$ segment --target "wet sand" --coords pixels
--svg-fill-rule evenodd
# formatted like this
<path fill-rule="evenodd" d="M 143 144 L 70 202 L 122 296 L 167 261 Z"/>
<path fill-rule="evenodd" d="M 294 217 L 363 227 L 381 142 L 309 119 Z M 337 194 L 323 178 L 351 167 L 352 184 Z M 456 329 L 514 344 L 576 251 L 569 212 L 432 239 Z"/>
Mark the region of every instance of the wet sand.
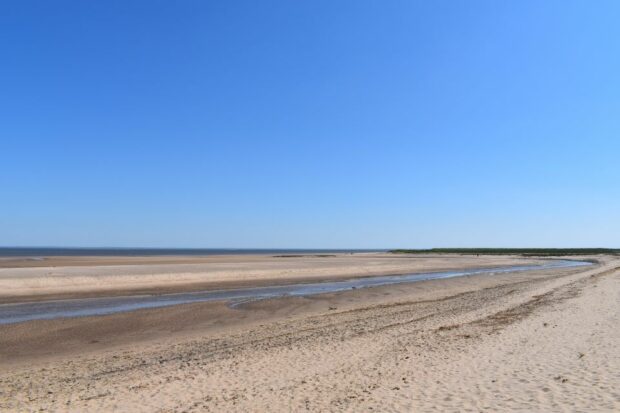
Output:
<path fill-rule="evenodd" d="M 202 303 L 98 317 L 23 323 L 0 327 L 0 408 L 4 411 L 115 411 L 298 411 L 403 411 L 436 409 L 443 411 L 555 411 L 559 410 L 610 411 L 620 409 L 620 351 L 620 262 L 614 257 L 597 257 L 602 263 L 590 268 L 557 269 L 513 274 L 483 275 L 380 287 L 302 298 L 267 300 L 232 309 L 220 303 Z M 489 263 L 486 257 L 478 257 L 476 266 Z"/>
<path fill-rule="evenodd" d="M 110 297 L 95 297 L 14 303 L 0 304 L 0 325 L 17 323 L 36 320 L 49 320 L 64 318 L 107 315 L 116 313 L 202 302 L 225 301 L 229 306 L 236 307 L 254 301 L 269 299 L 297 297 L 310 297 L 321 294 L 344 292 L 362 288 L 372 288 L 390 285 L 485 274 L 493 275 L 559 268 L 591 266 L 591 262 L 571 260 L 551 260 L 541 265 L 527 265 L 432 272 L 397 275 L 359 277 L 342 280 L 296 283 L 271 286 L 208 290 L 169 294 L 129 295 Z"/>

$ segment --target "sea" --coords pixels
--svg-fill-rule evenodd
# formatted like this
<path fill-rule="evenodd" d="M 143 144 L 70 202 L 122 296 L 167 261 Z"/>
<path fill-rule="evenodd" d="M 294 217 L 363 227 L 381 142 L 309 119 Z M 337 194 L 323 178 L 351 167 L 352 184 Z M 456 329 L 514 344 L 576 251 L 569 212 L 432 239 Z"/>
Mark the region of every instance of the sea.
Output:
<path fill-rule="evenodd" d="M 0 257 L 51 257 L 74 256 L 190 256 L 223 255 L 263 254 L 278 255 L 305 254 L 323 254 L 346 253 L 379 252 L 387 251 L 387 249 L 262 249 L 240 248 L 132 248 L 110 247 L 95 248 L 67 247 L 0 247 Z"/>

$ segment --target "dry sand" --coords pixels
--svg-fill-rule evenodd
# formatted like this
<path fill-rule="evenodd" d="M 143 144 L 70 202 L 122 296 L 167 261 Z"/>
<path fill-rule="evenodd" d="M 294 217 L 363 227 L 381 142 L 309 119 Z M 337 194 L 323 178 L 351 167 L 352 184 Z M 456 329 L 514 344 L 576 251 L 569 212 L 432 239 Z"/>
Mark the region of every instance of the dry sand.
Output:
<path fill-rule="evenodd" d="M 466 277 L 368 289 L 304 298 L 264 301 L 234 309 L 215 303 L 195 304 L 100 317 L 27 323 L 0 327 L 0 411 L 154 411 L 158 412 L 207 411 L 541 411 L 619 411 L 620 403 L 620 259 L 599 256 L 600 264 L 594 267 Z M 438 269 L 445 269 L 463 258 L 475 266 L 496 265 L 498 258 L 426 257 Z"/>

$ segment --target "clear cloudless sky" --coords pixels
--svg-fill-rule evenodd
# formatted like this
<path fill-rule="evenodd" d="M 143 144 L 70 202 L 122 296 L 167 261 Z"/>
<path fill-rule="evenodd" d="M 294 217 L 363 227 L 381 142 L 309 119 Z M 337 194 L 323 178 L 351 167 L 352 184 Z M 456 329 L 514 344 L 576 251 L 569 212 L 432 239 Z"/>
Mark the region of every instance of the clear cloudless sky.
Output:
<path fill-rule="evenodd" d="M 72 246 L 362 248 L 479 246 L 516 247 L 620 247 L 620 4 L 616 1 L 232 1 L 49 1 L 13 0 L 0 3 L 0 246 Z"/>

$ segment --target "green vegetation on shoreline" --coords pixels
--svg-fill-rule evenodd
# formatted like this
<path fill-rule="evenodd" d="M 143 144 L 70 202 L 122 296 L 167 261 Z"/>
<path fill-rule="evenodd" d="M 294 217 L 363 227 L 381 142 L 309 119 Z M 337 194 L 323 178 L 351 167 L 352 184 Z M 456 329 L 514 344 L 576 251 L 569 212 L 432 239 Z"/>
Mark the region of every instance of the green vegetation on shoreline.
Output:
<path fill-rule="evenodd" d="M 391 250 L 390 253 L 407 254 L 426 254 L 430 253 L 449 254 L 478 255 L 511 255 L 534 256 L 556 256 L 579 255 L 599 255 L 603 254 L 620 255 L 620 249 L 596 248 L 434 248 L 430 249 L 401 249 Z"/>

